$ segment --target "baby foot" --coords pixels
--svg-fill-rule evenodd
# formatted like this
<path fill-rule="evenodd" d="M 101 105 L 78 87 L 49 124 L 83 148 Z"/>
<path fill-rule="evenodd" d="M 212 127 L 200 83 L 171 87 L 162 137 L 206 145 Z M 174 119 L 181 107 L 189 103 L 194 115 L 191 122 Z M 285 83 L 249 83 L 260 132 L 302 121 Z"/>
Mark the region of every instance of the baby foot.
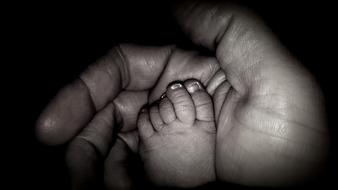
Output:
<path fill-rule="evenodd" d="M 143 109 L 139 115 L 138 124 L 138 128 L 140 136 L 140 154 L 143 161 L 145 170 L 151 182 L 158 185 L 165 186 L 191 187 L 201 185 L 211 181 L 215 180 L 214 155 L 215 157 L 215 135 L 216 133 L 212 100 L 200 83 L 196 80 L 188 80 L 183 83 L 174 83 L 168 86 L 165 97 L 152 105 L 149 110 Z"/>

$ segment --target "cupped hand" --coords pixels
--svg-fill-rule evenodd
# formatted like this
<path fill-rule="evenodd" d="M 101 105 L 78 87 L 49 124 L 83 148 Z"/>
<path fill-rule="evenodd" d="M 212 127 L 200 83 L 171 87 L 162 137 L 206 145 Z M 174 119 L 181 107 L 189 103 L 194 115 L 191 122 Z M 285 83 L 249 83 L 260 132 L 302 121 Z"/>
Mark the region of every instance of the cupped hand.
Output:
<path fill-rule="evenodd" d="M 121 129 L 127 131 L 132 130 L 137 117 L 138 109 L 148 101 L 148 92 L 150 102 L 159 97 L 164 91 L 167 84 L 174 80 L 183 80 L 189 78 L 195 78 L 201 80 L 213 97 L 217 122 L 216 158 L 216 173 L 219 180 L 249 185 L 261 185 L 276 186 L 301 182 L 317 172 L 324 163 L 328 141 L 328 135 L 326 127 L 323 100 L 319 86 L 311 75 L 280 43 L 259 19 L 248 11 L 232 5 L 212 3 L 187 2 L 175 8 L 175 15 L 182 28 L 191 38 L 193 42 L 214 52 L 215 57 L 204 57 L 194 53 L 176 49 L 172 46 L 159 48 L 122 45 L 112 51 L 81 74 L 78 80 L 62 89 L 41 115 L 37 125 L 37 135 L 40 140 L 48 144 L 62 144 L 74 138 L 70 145 L 69 162 L 76 172 L 73 176 L 83 179 L 93 177 L 79 175 L 96 168 L 97 155 L 107 156 L 109 149 L 109 143 L 113 141 L 112 136 L 104 137 L 115 128 L 114 120 L 126 125 Z M 135 101 L 124 101 L 123 91 L 130 91 L 141 94 Z M 91 165 L 85 167 L 78 162 L 85 157 L 75 155 L 85 155 Z M 111 151 L 108 158 L 118 155 Z M 103 127 L 96 129 L 100 125 L 93 122 L 101 123 Z M 126 150 L 126 145 L 121 146 L 121 150 Z M 122 156 L 126 151 L 121 151 Z"/>
<path fill-rule="evenodd" d="M 301 183 L 317 174 L 322 169 L 328 149 L 328 132 L 326 127 L 323 100 L 320 88 L 311 75 L 280 43 L 259 18 L 248 11 L 232 5 L 211 3 L 188 2 L 176 9 L 177 19 L 183 29 L 191 38 L 193 42 L 214 51 L 215 56 L 226 76 L 226 81 L 219 85 L 213 95 L 216 108 L 217 124 L 216 159 L 216 172 L 219 179 L 247 185 L 264 185 L 271 186 L 288 185 Z"/>

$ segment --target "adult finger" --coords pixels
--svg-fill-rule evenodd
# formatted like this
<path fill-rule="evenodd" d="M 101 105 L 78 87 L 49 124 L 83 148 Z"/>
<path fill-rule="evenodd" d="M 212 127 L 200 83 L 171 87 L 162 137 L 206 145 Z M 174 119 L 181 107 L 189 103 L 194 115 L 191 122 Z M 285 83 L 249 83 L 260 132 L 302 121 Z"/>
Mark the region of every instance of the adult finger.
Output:
<path fill-rule="evenodd" d="M 131 153 L 132 154 L 128 147 L 122 140 L 118 138 L 116 142 L 112 148 L 111 149 L 105 161 L 104 166 L 104 182 L 106 189 L 131 189 L 133 186 L 133 182 L 130 175 L 128 171 L 128 166 Z"/>
<path fill-rule="evenodd" d="M 121 130 L 119 131 L 123 132 L 127 132 L 136 129 L 136 124 L 140 109 L 146 104 L 148 103 L 148 91 L 123 91 L 115 98 L 113 102 L 120 119 Z"/>
<path fill-rule="evenodd" d="M 142 47 L 131 45 L 120 45 L 112 50 L 106 55 L 95 63 L 90 66 L 81 74 L 77 80 L 63 88 L 56 96 L 46 107 L 38 119 L 36 126 L 36 134 L 39 140 L 46 144 L 54 145 L 61 144 L 69 140 L 77 134 L 90 120 L 96 112 L 104 107 L 107 103 L 111 101 L 120 93 L 122 89 L 133 90 L 143 90 L 152 87 L 166 64 L 166 60 L 171 55 L 172 46 L 158 47 Z"/>
<path fill-rule="evenodd" d="M 137 131 L 134 131 L 126 133 L 119 133 L 119 136 L 116 141 L 114 145 L 111 149 L 105 161 L 104 166 L 104 182 L 107 189 L 132 189 L 136 185 L 134 177 L 140 178 L 142 176 L 134 176 L 130 174 L 136 174 L 138 168 L 134 168 L 136 160 L 133 160 L 138 150 L 138 135 Z"/>
<path fill-rule="evenodd" d="M 113 141 L 113 132 L 116 131 L 116 125 L 114 115 L 114 108 L 113 104 L 109 104 L 99 112 L 95 116 L 84 129 L 84 130 L 71 141 L 68 147 L 66 154 L 66 161 L 69 171 L 71 180 L 72 188 L 75 189 L 96 189 L 103 185 L 102 181 L 103 165 L 104 160 L 107 155 L 111 145 Z"/>

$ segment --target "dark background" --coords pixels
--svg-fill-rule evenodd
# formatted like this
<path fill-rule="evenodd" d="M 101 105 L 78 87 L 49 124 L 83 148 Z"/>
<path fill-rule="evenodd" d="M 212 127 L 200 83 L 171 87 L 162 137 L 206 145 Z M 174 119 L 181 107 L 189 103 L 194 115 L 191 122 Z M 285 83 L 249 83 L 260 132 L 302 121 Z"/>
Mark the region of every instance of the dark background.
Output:
<path fill-rule="evenodd" d="M 41 111 L 61 87 L 71 81 L 88 65 L 104 54 L 110 48 L 115 44 L 128 42 L 133 43 L 153 45 L 178 44 L 182 47 L 187 48 L 191 46 L 179 29 L 170 14 L 170 7 L 171 3 L 162 1 L 153 2 L 145 1 L 125 1 L 117 3 L 112 1 L 106 4 L 75 4 L 32 3 L 10 5 L 11 9 L 4 16 L 6 23 L 2 29 L 6 32 L 3 36 L 8 43 L 5 50 L 14 50 L 7 54 L 11 58 L 3 62 L 2 67 L 3 86 L 9 89 L 2 93 L 11 97 L 4 102 L 11 105 L 3 110 L 10 113 L 9 122 L 4 124 L 3 138 L 6 152 L 0 155 L 5 159 L 2 179 L 12 187 L 21 186 L 36 189 L 67 189 L 69 182 L 63 156 L 64 147 L 47 147 L 38 143 L 34 137 L 34 123 Z M 333 138 L 331 155 L 328 170 L 323 178 L 314 180 L 314 185 L 337 185 L 337 133 L 335 117 L 336 110 L 335 93 L 337 73 L 335 66 L 337 62 L 337 33 L 335 28 L 337 24 L 337 8 L 334 4 L 323 1 L 301 2 L 277 0 L 279 1 L 240 1 L 239 3 L 256 11 L 272 29 L 284 44 L 315 76 L 323 89 L 326 101 L 330 131 Z"/>

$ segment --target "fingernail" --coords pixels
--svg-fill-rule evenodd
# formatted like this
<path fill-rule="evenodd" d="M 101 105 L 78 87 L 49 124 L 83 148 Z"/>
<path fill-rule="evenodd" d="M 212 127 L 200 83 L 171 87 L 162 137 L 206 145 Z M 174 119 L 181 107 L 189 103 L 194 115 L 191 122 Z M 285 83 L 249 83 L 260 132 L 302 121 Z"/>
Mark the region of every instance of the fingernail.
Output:
<path fill-rule="evenodd" d="M 191 93 L 193 93 L 199 90 L 203 89 L 203 88 L 200 82 L 196 81 L 191 83 L 190 83 L 187 88 L 187 91 Z"/>
<path fill-rule="evenodd" d="M 170 88 L 170 89 L 174 90 L 180 88 L 184 87 L 183 86 L 183 85 L 179 83 L 175 83 L 171 85 Z"/>

